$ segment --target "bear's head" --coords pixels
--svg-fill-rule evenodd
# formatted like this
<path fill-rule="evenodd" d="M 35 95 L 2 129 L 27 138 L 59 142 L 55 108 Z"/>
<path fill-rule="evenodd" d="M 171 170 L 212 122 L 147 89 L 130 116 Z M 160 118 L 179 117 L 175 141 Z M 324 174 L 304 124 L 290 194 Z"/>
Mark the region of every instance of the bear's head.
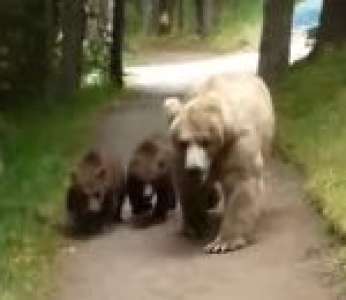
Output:
<path fill-rule="evenodd" d="M 109 188 L 109 173 L 104 159 L 100 153 L 96 151 L 89 151 L 83 158 L 71 175 L 71 184 L 74 188 L 81 195 L 80 200 L 86 202 L 80 205 L 85 208 L 86 212 L 92 212 L 96 213 L 101 211 L 102 207 L 107 191 Z"/>
<path fill-rule="evenodd" d="M 170 172 L 171 163 L 171 159 L 172 155 L 170 146 L 156 139 L 155 135 L 154 137 L 150 137 L 143 141 L 137 149 L 134 155 L 129 164 L 129 168 L 130 172 L 138 177 L 145 182 L 150 183 L 161 178 L 166 175 Z"/>
<path fill-rule="evenodd" d="M 223 148 L 225 140 L 225 122 L 222 108 L 214 100 L 214 98 L 211 94 L 210 97 L 202 99 L 194 98 L 184 104 L 177 98 L 167 98 L 164 104 L 167 116 L 170 124 L 169 129 L 170 134 L 177 153 L 180 159 L 183 160 L 184 169 L 187 173 L 204 181 L 208 178 L 213 162 Z"/>

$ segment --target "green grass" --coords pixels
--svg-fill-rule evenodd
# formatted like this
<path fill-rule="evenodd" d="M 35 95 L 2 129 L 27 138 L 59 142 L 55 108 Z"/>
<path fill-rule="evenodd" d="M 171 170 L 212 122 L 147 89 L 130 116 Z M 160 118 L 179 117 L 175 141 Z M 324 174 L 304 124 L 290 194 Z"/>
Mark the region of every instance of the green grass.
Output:
<path fill-rule="evenodd" d="M 0 126 L 2 153 L 4 164 L 3 172 L 0 177 L 0 300 L 43 299 L 48 295 L 51 285 L 54 265 L 53 261 L 59 239 L 57 234 L 52 227 L 41 219 L 42 214 L 52 218 L 51 223 L 57 221 L 64 204 L 64 195 L 72 163 L 79 157 L 89 139 L 89 129 L 94 125 L 97 112 L 111 97 L 110 89 L 93 88 L 84 90 L 71 99 L 46 102 L 40 101 L 19 101 L 10 108 L 3 111 Z"/>
<path fill-rule="evenodd" d="M 346 238 L 346 55 L 344 50 L 339 52 L 326 54 L 311 63 L 300 66 L 290 72 L 279 85 L 275 92 L 276 107 L 278 112 L 279 128 L 278 138 L 280 146 L 286 156 L 303 167 L 306 175 L 306 188 L 311 196 L 312 201 L 316 204 L 332 230 L 342 238 Z"/>
<path fill-rule="evenodd" d="M 211 36 L 210 43 L 213 48 L 226 51 L 240 49 L 246 47 L 257 48 L 259 43 L 261 33 L 262 11 L 263 0 L 244 0 L 235 2 L 229 1 L 230 2 L 225 1 L 225 8 L 223 12 L 218 30 Z"/>
<path fill-rule="evenodd" d="M 136 28 L 140 26 L 138 20 L 138 16 L 132 16 L 131 20 L 136 20 L 131 22 L 129 32 L 129 46 L 132 51 L 135 52 L 135 56 L 140 56 L 159 51 L 177 51 L 182 50 L 187 51 L 210 52 L 224 52 L 246 48 L 257 48 L 260 36 L 262 13 L 262 0 L 243 0 L 239 1 L 223 1 L 223 8 L 217 27 L 212 30 L 207 38 L 201 40 L 195 33 L 195 14 L 193 2 L 187 2 L 185 9 L 185 26 L 184 30 L 181 34 L 175 29 L 170 35 L 157 37 L 158 36 L 148 36 Z"/>

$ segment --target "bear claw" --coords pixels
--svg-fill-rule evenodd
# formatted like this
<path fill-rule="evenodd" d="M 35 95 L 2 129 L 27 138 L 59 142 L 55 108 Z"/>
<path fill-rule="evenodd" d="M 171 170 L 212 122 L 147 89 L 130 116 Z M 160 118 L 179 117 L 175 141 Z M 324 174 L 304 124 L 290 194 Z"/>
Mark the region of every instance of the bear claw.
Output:
<path fill-rule="evenodd" d="M 223 239 L 218 238 L 214 241 L 208 244 L 204 249 L 205 252 L 209 254 L 222 254 L 226 253 L 230 251 L 234 251 L 242 248 L 246 246 L 247 243 L 245 239 L 241 237 L 234 239 L 229 242 L 221 240 Z"/>

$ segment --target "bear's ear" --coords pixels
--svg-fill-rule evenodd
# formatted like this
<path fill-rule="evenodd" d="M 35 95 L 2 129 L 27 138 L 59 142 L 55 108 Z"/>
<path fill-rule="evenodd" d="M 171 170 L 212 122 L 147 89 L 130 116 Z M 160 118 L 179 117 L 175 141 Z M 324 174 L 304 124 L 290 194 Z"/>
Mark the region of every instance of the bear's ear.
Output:
<path fill-rule="evenodd" d="M 97 170 L 96 174 L 97 178 L 104 180 L 106 178 L 106 174 L 107 172 L 106 168 L 102 167 L 101 167 Z"/>
<path fill-rule="evenodd" d="M 94 150 L 90 150 L 85 156 L 84 159 L 86 163 L 93 165 L 100 165 L 101 163 L 101 158 L 100 153 Z"/>
<path fill-rule="evenodd" d="M 182 104 L 179 99 L 180 98 L 174 97 L 168 97 L 170 98 L 166 98 L 164 104 L 164 108 L 169 122 L 172 122 L 175 117 L 179 114 L 182 108 Z"/>

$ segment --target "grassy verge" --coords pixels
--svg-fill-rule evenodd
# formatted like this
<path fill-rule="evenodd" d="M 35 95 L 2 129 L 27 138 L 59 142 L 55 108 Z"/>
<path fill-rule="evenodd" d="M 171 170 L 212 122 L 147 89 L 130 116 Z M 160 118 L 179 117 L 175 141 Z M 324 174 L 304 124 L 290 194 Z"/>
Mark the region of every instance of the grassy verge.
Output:
<path fill-rule="evenodd" d="M 7 109 L 2 113 L 1 132 L 2 155 L 4 160 L 4 167 L 0 179 L 0 300 L 25 299 L 42 299 L 47 296 L 51 279 L 52 262 L 57 244 L 58 237 L 52 228 L 40 219 L 42 212 L 55 218 L 63 206 L 65 189 L 71 165 L 81 152 L 88 141 L 88 133 L 96 114 L 106 101 L 111 98 L 111 90 L 93 88 L 83 91 L 72 99 L 47 103 L 37 102 L 20 102 L 11 109 Z"/>
<path fill-rule="evenodd" d="M 275 92 L 279 123 L 279 144 L 287 157 L 302 166 L 306 174 L 306 189 L 312 195 L 311 199 L 318 207 L 332 230 L 340 237 L 346 238 L 346 110 L 346 55 L 344 50 L 337 53 L 326 54 L 314 62 L 297 68 L 289 73 L 279 85 Z"/>
<path fill-rule="evenodd" d="M 222 15 L 219 27 L 215 34 L 211 38 L 210 43 L 213 48 L 225 51 L 234 50 L 244 48 L 249 48 L 257 49 L 260 38 L 262 18 L 262 10 L 263 0 L 244 0 L 243 1 L 229 2 L 225 1 L 225 8 Z"/>

